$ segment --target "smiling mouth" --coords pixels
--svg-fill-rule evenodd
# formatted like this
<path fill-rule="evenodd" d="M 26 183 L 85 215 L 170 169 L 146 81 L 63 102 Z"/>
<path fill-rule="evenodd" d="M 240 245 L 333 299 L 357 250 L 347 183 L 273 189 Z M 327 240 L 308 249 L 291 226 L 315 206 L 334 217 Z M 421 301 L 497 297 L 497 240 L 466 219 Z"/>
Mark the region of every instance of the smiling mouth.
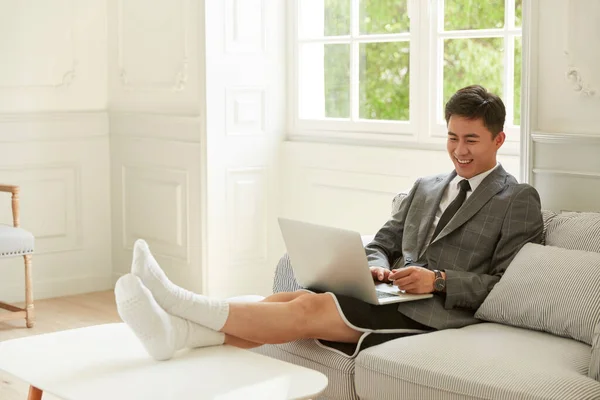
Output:
<path fill-rule="evenodd" d="M 465 159 L 467 160 L 460 159 L 456 157 L 454 157 L 457 162 L 462 165 L 466 165 L 470 164 L 473 160 L 474 159 Z"/>

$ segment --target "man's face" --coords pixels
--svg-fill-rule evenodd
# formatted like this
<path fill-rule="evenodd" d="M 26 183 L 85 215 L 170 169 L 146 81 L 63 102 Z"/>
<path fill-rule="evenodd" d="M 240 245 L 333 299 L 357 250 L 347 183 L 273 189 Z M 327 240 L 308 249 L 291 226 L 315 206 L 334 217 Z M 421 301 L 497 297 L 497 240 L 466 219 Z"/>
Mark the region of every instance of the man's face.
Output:
<path fill-rule="evenodd" d="M 500 132 L 495 138 L 492 138 L 492 133 L 485 127 L 482 119 L 468 119 L 464 117 L 456 115 L 452 115 L 449 120 L 448 125 L 448 130 L 447 149 L 457 172 L 460 176 L 468 179 L 492 168 L 496 165 L 496 154 L 498 150 L 504 142 L 505 138 L 504 132 Z"/>

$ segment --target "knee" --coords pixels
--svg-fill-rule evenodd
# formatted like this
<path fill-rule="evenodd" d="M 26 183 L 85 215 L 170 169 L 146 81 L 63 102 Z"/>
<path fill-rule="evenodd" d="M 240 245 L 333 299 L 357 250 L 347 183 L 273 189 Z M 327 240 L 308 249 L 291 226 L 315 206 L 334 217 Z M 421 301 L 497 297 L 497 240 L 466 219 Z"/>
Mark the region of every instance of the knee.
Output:
<path fill-rule="evenodd" d="M 300 319 L 303 326 L 309 326 L 311 322 L 316 320 L 328 311 L 328 302 L 331 301 L 331 296 L 327 294 L 314 294 L 308 293 L 305 295 L 301 295 L 292 301 L 293 311 Z"/>

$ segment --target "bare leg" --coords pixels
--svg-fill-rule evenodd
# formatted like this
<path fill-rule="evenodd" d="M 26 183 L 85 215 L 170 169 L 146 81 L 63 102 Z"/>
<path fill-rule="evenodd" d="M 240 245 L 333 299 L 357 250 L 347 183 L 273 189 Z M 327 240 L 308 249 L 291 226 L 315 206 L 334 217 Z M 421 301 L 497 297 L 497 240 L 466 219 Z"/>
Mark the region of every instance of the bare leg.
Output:
<path fill-rule="evenodd" d="M 262 300 L 262 302 L 286 302 L 291 301 L 303 295 L 310 294 L 309 292 L 301 291 L 294 292 L 286 292 L 276 293 L 269 296 Z M 248 349 L 258 347 L 262 345 L 261 343 L 252 342 L 247 340 L 242 339 L 238 337 L 226 334 L 224 343 L 230 345 L 244 349 Z"/>
<path fill-rule="evenodd" d="M 294 300 L 299 297 L 305 295 L 310 294 L 310 292 L 302 291 L 297 291 L 293 292 L 285 292 L 275 293 L 266 297 L 262 302 L 288 302 Z"/>
<path fill-rule="evenodd" d="M 251 342 L 269 344 L 284 343 L 300 339 L 312 338 L 352 343 L 356 343 L 360 337 L 361 333 L 347 326 L 339 315 L 337 307 L 332 296 L 328 294 L 317 294 L 307 293 L 287 302 L 230 303 L 229 315 L 221 331 L 225 333 Z"/>

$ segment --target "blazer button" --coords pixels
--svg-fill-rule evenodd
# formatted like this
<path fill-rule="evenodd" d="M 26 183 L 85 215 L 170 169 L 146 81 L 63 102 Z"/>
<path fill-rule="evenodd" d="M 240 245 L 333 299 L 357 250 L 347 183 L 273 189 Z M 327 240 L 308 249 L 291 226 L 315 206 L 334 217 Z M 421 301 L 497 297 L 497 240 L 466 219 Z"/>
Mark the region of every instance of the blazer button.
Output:
<path fill-rule="evenodd" d="M 410 263 L 410 262 L 414 261 L 410 258 L 406 258 L 406 260 L 405 258 L 406 262 Z"/>

